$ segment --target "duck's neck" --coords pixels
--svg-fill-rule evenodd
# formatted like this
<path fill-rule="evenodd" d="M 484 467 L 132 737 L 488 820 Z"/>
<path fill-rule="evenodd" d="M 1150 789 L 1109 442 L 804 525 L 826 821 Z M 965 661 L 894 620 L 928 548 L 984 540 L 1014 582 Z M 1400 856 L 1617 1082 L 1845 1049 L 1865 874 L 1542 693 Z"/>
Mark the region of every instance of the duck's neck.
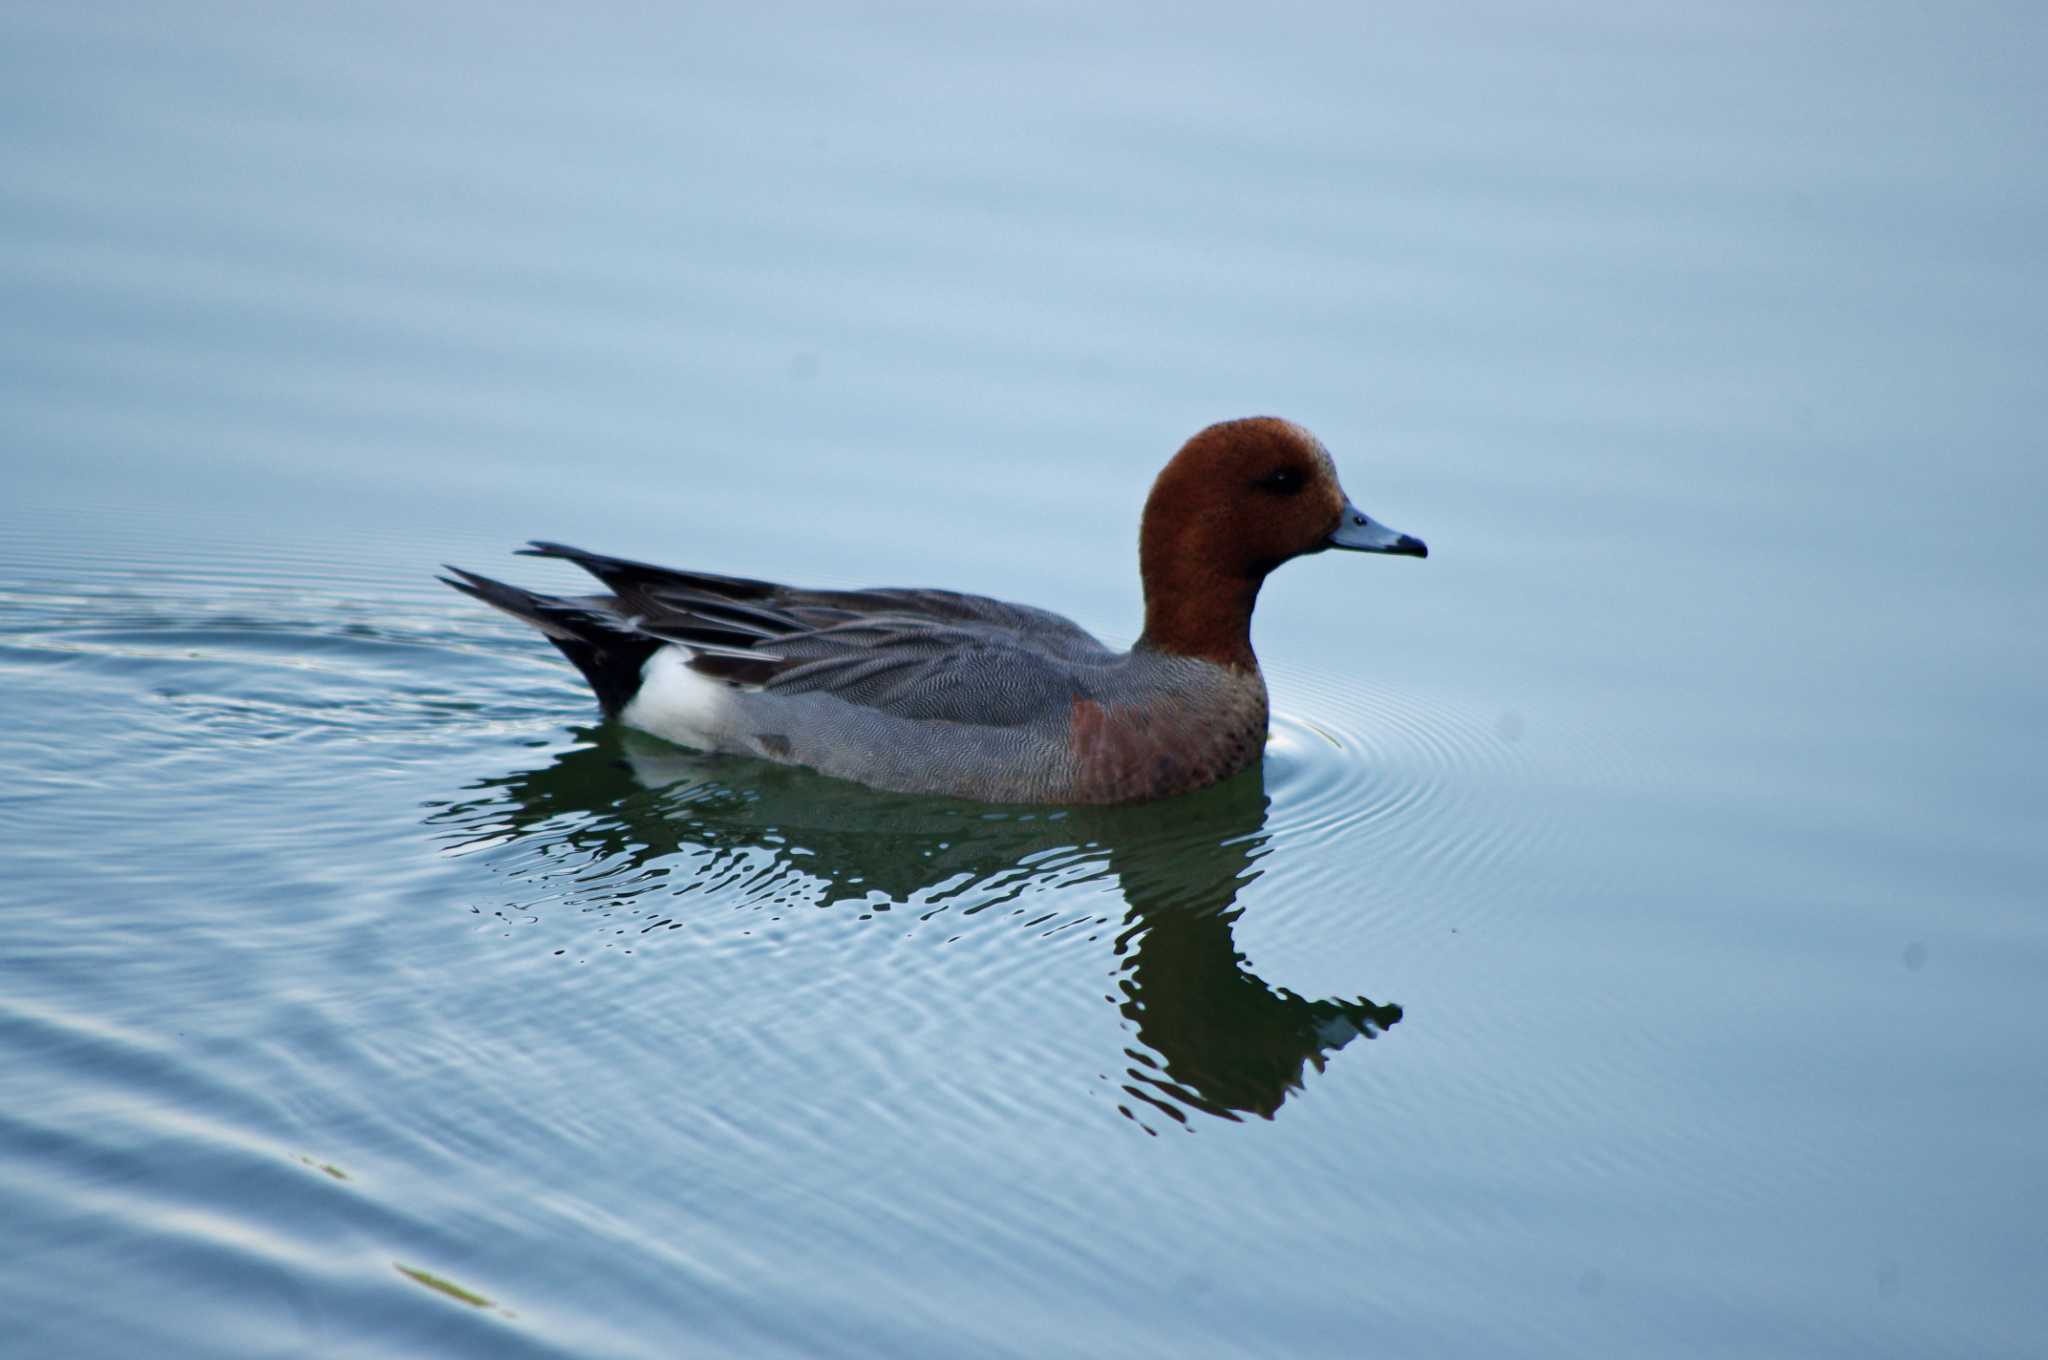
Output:
<path fill-rule="evenodd" d="M 1264 575 L 1231 575 L 1197 559 L 1180 559 L 1170 567 L 1156 561 L 1141 561 L 1145 592 L 1145 627 L 1137 646 L 1254 672 L 1258 664 L 1250 642 L 1251 618 Z"/>

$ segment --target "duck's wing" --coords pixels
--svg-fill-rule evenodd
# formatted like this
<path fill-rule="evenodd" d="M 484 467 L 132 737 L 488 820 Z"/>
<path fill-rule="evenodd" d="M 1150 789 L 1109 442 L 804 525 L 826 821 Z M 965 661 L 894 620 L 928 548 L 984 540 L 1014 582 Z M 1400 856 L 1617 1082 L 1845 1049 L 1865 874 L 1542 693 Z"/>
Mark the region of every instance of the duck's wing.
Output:
<path fill-rule="evenodd" d="M 611 590 L 611 596 L 564 600 L 538 596 L 465 572 L 449 583 L 536 625 L 583 670 L 610 713 L 630 702 L 647 657 L 668 643 L 682 647 L 691 670 L 740 688 L 783 694 L 821 693 L 903 718 L 1005 725 L 1034 721 L 1093 691 L 1090 676 L 1118 656 L 1080 627 L 1049 611 L 956 592 L 915 589 L 814 590 L 749 579 L 671 569 L 538 541 L 525 554 L 572 560 Z"/>
<path fill-rule="evenodd" d="M 1109 653 L 1102 643 L 1072 621 L 1050 611 L 971 594 L 921 588 L 811 589 L 751 579 L 674 569 L 596 553 L 553 542 L 535 541 L 520 555 L 566 559 L 585 569 L 612 591 L 623 611 L 639 615 L 650 624 L 688 627 L 710 642 L 732 645 L 855 623 L 877 624 L 884 620 L 952 624 L 980 631 L 1013 635 L 1027 646 L 1051 655 L 1091 661 Z"/>

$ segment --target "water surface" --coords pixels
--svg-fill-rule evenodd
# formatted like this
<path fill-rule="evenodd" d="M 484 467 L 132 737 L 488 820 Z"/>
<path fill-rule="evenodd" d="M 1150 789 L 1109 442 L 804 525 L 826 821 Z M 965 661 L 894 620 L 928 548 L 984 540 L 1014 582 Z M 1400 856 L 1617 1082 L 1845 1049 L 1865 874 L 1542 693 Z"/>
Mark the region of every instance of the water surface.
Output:
<path fill-rule="evenodd" d="M 557 17 L 490 9 L 12 8 L 1 22 L 0 496 L 0 1216 L 0 1350 L 27 1355 L 2033 1355 L 2047 1140 L 2041 641 L 2044 152 L 2032 6 L 1725 7 L 1685 16 L 1588 3 L 1552 9 L 1194 11 L 1178 21 L 1076 8 Z M 807 584 L 936 584 L 1040 603 L 1125 641 L 1139 618 L 1133 528 L 1150 475 L 1202 423 L 1260 410 L 1298 418 L 1328 441 L 1359 504 L 1432 543 L 1427 563 L 1320 556 L 1272 578 L 1256 625 L 1277 711 L 1265 769 L 1190 798 L 1125 810 L 1002 809 L 872 794 L 800 772 L 693 755 L 598 724 L 581 684 L 539 638 L 433 583 L 439 562 L 568 589 L 569 569 L 505 556 L 528 536 Z"/>

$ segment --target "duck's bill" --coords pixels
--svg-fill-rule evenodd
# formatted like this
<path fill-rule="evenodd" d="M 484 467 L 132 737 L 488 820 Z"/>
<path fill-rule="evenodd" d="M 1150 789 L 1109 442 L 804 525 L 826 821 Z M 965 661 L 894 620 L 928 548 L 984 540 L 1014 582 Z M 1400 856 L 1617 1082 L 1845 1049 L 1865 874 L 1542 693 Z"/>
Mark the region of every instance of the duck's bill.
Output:
<path fill-rule="evenodd" d="M 1324 542 L 1326 547 L 1366 552 L 1427 557 L 1428 551 L 1426 544 L 1418 538 L 1396 531 L 1370 518 L 1347 499 L 1337 527 Z"/>

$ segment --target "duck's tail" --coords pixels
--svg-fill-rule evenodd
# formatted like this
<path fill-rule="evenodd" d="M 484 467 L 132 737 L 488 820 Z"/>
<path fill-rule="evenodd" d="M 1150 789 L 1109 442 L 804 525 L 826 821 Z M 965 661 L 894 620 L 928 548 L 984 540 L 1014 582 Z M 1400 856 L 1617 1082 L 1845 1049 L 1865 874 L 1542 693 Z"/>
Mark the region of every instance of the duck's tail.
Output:
<path fill-rule="evenodd" d="M 582 673 L 608 716 L 616 716 L 638 693 L 646 661 L 669 642 L 640 630 L 633 621 L 613 611 L 613 601 L 604 597 L 572 599 L 537 594 L 448 565 L 450 575 L 437 578 L 452 587 L 524 621 L 541 631 Z"/>

